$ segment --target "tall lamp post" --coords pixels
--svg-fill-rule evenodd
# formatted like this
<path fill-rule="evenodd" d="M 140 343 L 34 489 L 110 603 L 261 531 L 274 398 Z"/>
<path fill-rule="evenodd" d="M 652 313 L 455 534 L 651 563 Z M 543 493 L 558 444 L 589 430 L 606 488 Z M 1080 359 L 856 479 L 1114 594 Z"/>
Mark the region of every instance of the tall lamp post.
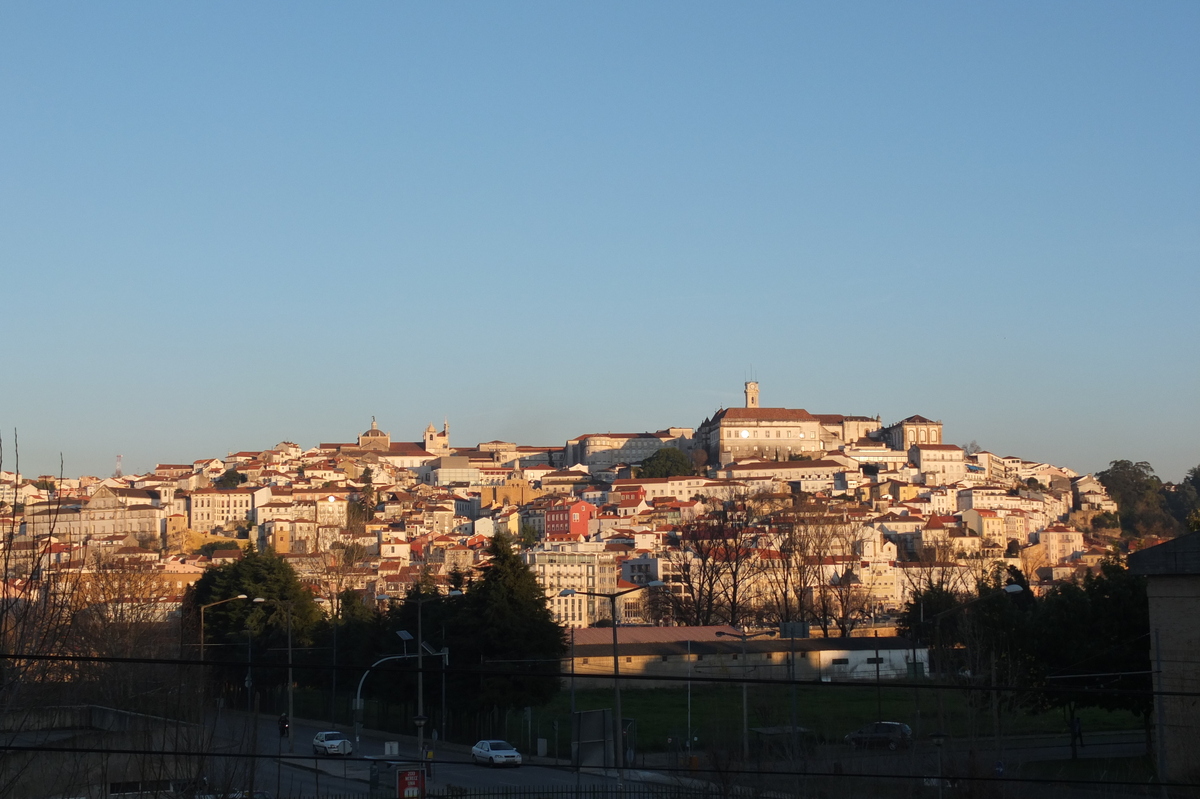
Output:
<path fill-rule="evenodd" d="M 744 672 L 748 673 L 749 668 L 746 662 L 746 649 L 745 644 L 747 640 L 759 637 L 766 637 L 776 635 L 775 631 L 766 631 L 755 633 L 730 633 L 723 631 L 716 631 L 716 637 L 735 637 L 741 641 L 741 650 Z M 744 680 L 742 684 L 743 726 L 743 760 L 749 760 L 748 711 L 747 684 Z"/>
<path fill-rule="evenodd" d="M 423 691 L 423 648 L 425 644 L 422 638 L 423 626 L 422 609 L 424 604 L 431 599 L 441 599 L 441 594 L 425 598 L 419 593 L 416 602 L 418 610 L 417 660 L 418 678 L 417 701 L 417 715 L 413 718 L 417 728 L 417 753 L 424 765 L 424 742 L 423 729 L 427 719 L 424 714 Z M 413 656 L 407 655 L 407 641 L 412 639 L 412 635 L 402 630 L 397 633 L 405 644 L 405 654 L 385 657 L 372 664 L 363 674 L 358 685 L 355 701 L 356 712 L 362 714 L 362 687 L 370 670 L 384 662 L 392 660 L 406 659 Z M 444 647 L 441 652 L 434 652 L 430 648 L 430 653 L 443 658 L 443 671 L 448 664 L 448 648 Z M 456 589 L 448 592 L 447 596 L 453 597 L 462 596 L 462 591 Z M 356 720 L 355 739 L 358 742 L 361 719 Z M 377 595 L 377 600 L 386 599 L 386 595 Z"/>
<path fill-rule="evenodd" d="M 664 581 L 655 580 L 636 587 L 612 593 L 590 592 L 569 588 L 561 590 L 558 596 L 565 597 L 578 595 L 609 599 L 610 605 L 613 637 L 614 733 L 614 750 L 618 784 L 621 785 L 623 780 L 624 756 L 623 725 L 619 677 L 618 624 L 617 601 L 619 597 L 649 588 L 665 587 Z"/>
<path fill-rule="evenodd" d="M 259 597 L 254 599 L 253 603 L 268 603 L 284 608 L 287 612 L 287 671 L 288 693 L 288 720 L 287 733 L 289 753 L 294 753 L 294 742 L 291 722 L 294 715 L 293 653 L 292 646 L 292 621 L 294 601 L 290 600 L 267 599 Z"/>
<path fill-rule="evenodd" d="M 245 594 L 241 594 L 236 596 L 206 604 L 200 606 L 200 658 L 203 662 L 205 653 L 205 627 L 204 616 L 206 609 L 229 602 L 236 600 L 244 600 L 249 597 Z"/>
<path fill-rule="evenodd" d="M 247 713 L 254 713 L 253 688 L 252 665 L 252 631 L 248 626 L 245 631 L 247 638 L 247 674 L 245 680 L 245 686 L 247 690 Z"/>
<path fill-rule="evenodd" d="M 417 676 L 418 680 L 417 699 L 417 715 L 413 718 L 417 728 L 417 749 L 418 755 L 425 763 L 424 746 L 424 726 L 427 721 L 424 710 L 423 673 L 423 653 L 425 645 L 423 638 L 423 616 L 422 611 L 423 605 L 431 599 L 442 599 L 440 594 L 428 597 L 422 592 L 418 592 L 416 600 L 418 621 L 417 646 Z M 447 595 L 453 597 L 463 595 L 459 589 L 449 591 Z"/>
<path fill-rule="evenodd" d="M 421 761 L 423 770 L 425 766 L 424 739 L 424 728 L 427 718 L 424 713 L 423 668 L 423 606 L 428 600 L 424 598 L 424 593 L 419 591 L 416 598 L 417 610 L 417 625 L 418 629 L 416 645 L 417 665 L 417 711 L 414 721 L 417 728 L 417 754 Z"/>

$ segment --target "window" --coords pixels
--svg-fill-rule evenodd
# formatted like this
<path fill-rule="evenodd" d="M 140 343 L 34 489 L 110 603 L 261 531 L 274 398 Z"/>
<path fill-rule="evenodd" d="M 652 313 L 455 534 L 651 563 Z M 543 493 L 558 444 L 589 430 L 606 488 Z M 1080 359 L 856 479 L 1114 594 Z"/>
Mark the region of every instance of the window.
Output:
<path fill-rule="evenodd" d="M 849 661 L 848 658 L 835 658 L 831 661 L 833 665 L 848 665 Z"/>
<path fill-rule="evenodd" d="M 662 655 L 661 658 L 662 662 L 668 662 L 668 656 L 666 655 Z"/>
<path fill-rule="evenodd" d="M 872 658 L 867 658 L 866 662 L 873 665 L 878 664 L 883 664 L 883 658 L 879 657 L 870 657 Z"/>

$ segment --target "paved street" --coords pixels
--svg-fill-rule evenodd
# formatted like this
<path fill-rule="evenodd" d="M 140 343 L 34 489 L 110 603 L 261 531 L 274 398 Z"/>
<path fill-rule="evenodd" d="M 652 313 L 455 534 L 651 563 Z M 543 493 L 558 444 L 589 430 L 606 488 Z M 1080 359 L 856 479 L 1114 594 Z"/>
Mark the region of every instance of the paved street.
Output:
<path fill-rule="evenodd" d="M 279 739 L 275 717 L 259 716 L 258 725 L 258 753 L 276 756 L 259 760 L 254 778 L 255 789 L 268 791 L 279 797 L 312 796 L 318 794 L 365 794 L 369 791 L 374 767 L 380 786 L 394 785 L 396 764 L 415 762 L 415 738 L 364 729 L 352 757 L 313 756 L 311 742 L 317 732 L 330 729 L 328 724 L 297 719 L 292 728 L 294 753 L 289 753 L 286 739 Z M 567 766 L 555 766 L 550 758 L 516 768 L 498 769 L 472 764 L 469 745 L 437 744 L 432 776 L 427 786 L 433 791 L 452 786 L 475 789 L 496 786 L 592 786 L 615 785 L 615 780 L 596 774 L 577 774 Z M 384 743 L 396 740 L 400 745 L 400 757 L 384 757 Z M 245 713 L 239 718 L 226 718 L 227 725 L 245 725 Z M 342 732 L 353 741 L 353 729 Z"/>
<path fill-rule="evenodd" d="M 293 725 L 294 754 L 288 752 L 287 741 L 278 737 L 275 717 L 263 715 L 257 721 L 257 751 L 269 757 L 259 759 L 253 778 L 254 787 L 282 798 L 321 795 L 367 795 L 374 772 L 376 784 L 384 789 L 395 784 L 395 768 L 415 761 L 415 738 L 365 729 L 351 758 L 313 756 L 311 742 L 315 733 L 329 728 L 327 723 L 298 719 Z M 528 758 L 522 767 L 497 769 L 472 764 L 468 745 L 437 743 L 430 790 L 441 790 L 451 786 L 473 789 L 501 786 L 616 786 L 614 778 L 594 773 L 575 773 L 568 765 L 556 765 L 551 758 Z M 1000 761 L 1009 775 L 1016 774 L 1022 763 L 1043 760 L 1066 760 L 1072 755 L 1066 735 L 1004 738 L 998 751 L 993 738 L 948 741 L 942 755 L 947 772 L 965 773 L 971 760 L 990 771 Z M 822 746 L 803 766 L 810 771 L 842 771 L 849 774 L 937 774 L 938 750 L 927 741 L 920 741 L 911 751 L 855 750 L 839 745 Z M 1146 751 L 1144 737 L 1137 731 L 1090 734 L 1079 754 L 1082 759 L 1136 756 Z M 219 739 L 247 741 L 246 714 L 226 713 L 219 726 Z M 248 761 L 231 758 L 225 763 L 213 762 L 213 774 L 235 771 L 230 787 L 248 788 L 251 777 L 243 765 Z M 669 756 L 646 756 L 645 768 L 670 770 Z M 754 769 L 791 771 L 801 764 L 779 762 L 756 764 Z M 384 757 L 384 744 L 389 741 L 399 742 L 400 757 Z M 249 747 L 230 746 L 230 752 L 248 752 Z M 342 730 L 353 741 L 353 730 Z"/>

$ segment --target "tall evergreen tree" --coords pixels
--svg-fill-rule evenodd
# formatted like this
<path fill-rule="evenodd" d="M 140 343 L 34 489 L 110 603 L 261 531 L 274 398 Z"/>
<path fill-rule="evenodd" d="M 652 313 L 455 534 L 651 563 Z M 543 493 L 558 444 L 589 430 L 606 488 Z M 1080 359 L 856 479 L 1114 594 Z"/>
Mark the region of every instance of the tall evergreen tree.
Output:
<path fill-rule="evenodd" d="M 256 662 L 269 661 L 286 662 L 287 618 L 290 605 L 293 648 L 310 646 L 312 633 L 322 615 L 312 595 L 301 583 L 291 565 L 269 552 L 257 552 L 251 547 L 240 560 L 208 570 L 188 591 L 184 600 L 185 615 L 193 620 L 199 642 L 199 610 L 201 606 L 246 594 L 247 600 L 224 602 L 205 611 L 205 636 L 210 648 L 206 652 L 206 659 L 225 660 L 235 664 L 244 664 L 249 646 Z M 284 678 L 280 669 L 254 677 L 259 684 Z M 241 665 L 234 665 L 227 675 L 233 682 L 239 679 Z M 256 597 L 270 601 L 262 603 L 252 602 Z"/>
<path fill-rule="evenodd" d="M 489 549 L 490 563 L 484 568 L 482 577 L 470 586 L 464 596 L 451 598 L 448 633 L 452 630 L 450 645 L 454 664 L 466 668 L 483 668 L 488 674 L 468 680 L 480 706 L 516 707 L 543 704 L 557 692 L 562 658 L 567 648 L 562 628 L 555 622 L 544 591 L 529 568 L 514 551 L 509 537 L 502 533 L 494 537 Z"/>

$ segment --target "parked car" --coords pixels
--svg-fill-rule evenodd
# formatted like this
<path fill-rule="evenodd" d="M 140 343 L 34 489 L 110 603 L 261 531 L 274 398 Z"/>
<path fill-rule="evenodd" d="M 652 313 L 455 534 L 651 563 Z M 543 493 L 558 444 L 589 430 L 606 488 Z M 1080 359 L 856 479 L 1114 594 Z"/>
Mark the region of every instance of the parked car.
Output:
<path fill-rule="evenodd" d="M 865 748 L 882 747 L 893 751 L 899 748 L 912 746 L 912 730 L 908 725 L 896 722 L 875 722 L 850 733 L 845 736 L 845 742 L 856 748 Z"/>
<path fill-rule="evenodd" d="M 317 732 L 312 742 L 314 754 L 323 754 L 328 756 L 337 755 L 350 755 L 353 750 L 353 745 L 341 732 L 335 731 Z"/>
<path fill-rule="evenodd" d="M 523 758 L 513 745 L 503 740 L 481 740 L 472 747 L 472 758 L 476 764 L 487 763 L 493 766 L 507 765 L 520 766 Z"/>

